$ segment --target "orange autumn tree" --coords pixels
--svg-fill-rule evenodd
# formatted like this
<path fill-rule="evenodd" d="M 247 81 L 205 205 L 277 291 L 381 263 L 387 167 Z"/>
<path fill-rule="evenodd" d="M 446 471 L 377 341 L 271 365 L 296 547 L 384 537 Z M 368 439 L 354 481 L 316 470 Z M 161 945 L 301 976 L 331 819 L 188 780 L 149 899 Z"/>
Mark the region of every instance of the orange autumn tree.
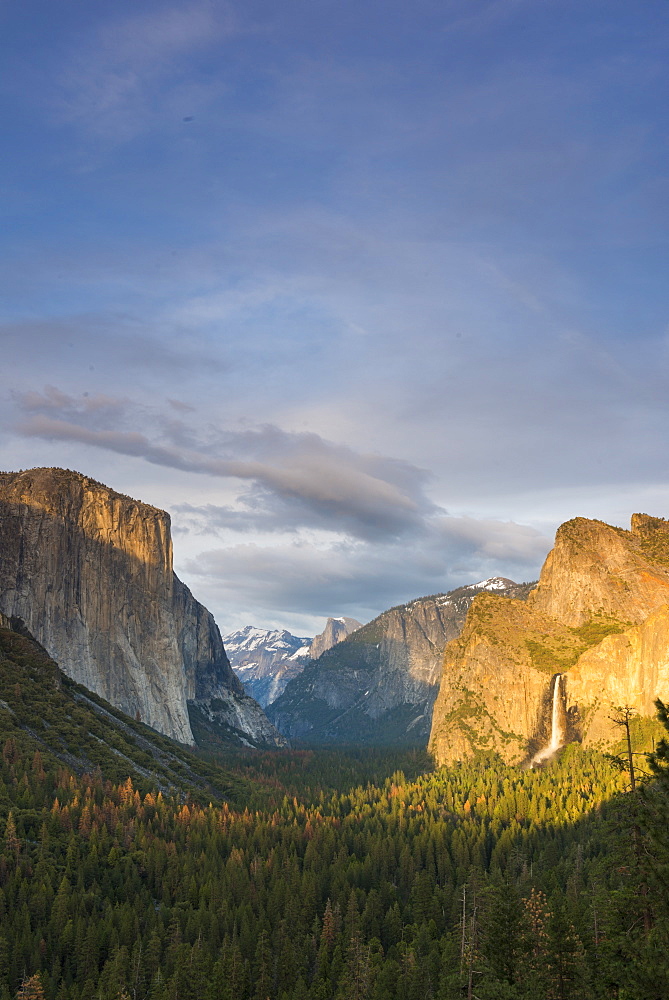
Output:
<path fill-rule="evenodd" d="M 24 978 L 20 987 L 16 995 L 17 1000 L 45 1000 L 44 990 L 39 972 L 29 977 Z"/>

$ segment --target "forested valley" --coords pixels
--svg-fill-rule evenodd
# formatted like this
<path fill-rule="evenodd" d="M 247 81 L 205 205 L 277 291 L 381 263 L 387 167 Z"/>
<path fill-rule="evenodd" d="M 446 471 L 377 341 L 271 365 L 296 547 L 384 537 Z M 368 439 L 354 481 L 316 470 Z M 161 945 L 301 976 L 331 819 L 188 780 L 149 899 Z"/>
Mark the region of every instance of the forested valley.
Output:
<path fill-rule="evenodd" d="M 194 755 L 81 692 L 33 642 L 4 630 L 0 695 L 0 1000 L 391 1000 L 600 1000 L 664 1000 L 669 994 L 669 782 L 666 743 L 655 743 L 654 757 L 637 753 L 633 793 L 624 755 L 618 760 L 571 743 L 542 769 L 505 766 L 493 753 L 435 771 L 427 753 L 417 750 L 279 751 Z M 662 729 L 659 723 L 636 719 L 630 729 L 635 750 L 650 749 Z"/>
<path fill-rule="evenodd" d="M 599 755 L 570 747 L 549 767 L 534 772 L 505 767 L 492 757 L 415 777 L 397 770 L 380 783 L 332 789 L 327 773 L 361 769 L 363 760 L 332 753 L 264 754 L 238 764 L 246 779 L 255 777 L 255 801 L 201 805 L 125 781 L 114 786 L 99 774 L 78 777 L 10 736 L 2 748 L 3 851 L 0 860 L 0 995 L 78 1000 L 201 1000 L 319 1000 L 353 998 L 417 1000 L 468 996 L 486 998 L 660 998 L 668 996 L 666 788 L 631 796 L 622 792 L 624 777 Z M 382 754 L 369 761 L 377 780 Z M 413 754 L 406 761 L 415 770 L 418 758 Z"/>

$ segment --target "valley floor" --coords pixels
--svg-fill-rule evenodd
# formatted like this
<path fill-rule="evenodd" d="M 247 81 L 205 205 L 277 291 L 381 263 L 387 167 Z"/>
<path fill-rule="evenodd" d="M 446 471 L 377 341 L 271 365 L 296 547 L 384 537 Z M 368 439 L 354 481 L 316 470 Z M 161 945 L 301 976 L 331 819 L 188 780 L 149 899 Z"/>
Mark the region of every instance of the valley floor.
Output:
<path fill-rule="evenodd" d="M 272 753 L 230 757 L 225 762 L 237 776 L 235 799 L 210 805 L 158 793 L 149 780 L 111 784 L 100 775 L 78 777 L 23 738 L 7 737 L 2 750 L 0 797 L 4 839 L 0 863 L 0 998 L 43 996 L 53 1000 L 345 1000 L 443 1000 L 469 996 L 499 1000 L 518 998 L 663 1000 L 669 993 L 667 900 L 660 883 L 668 870 L 665 846 L 642 829 L 641 805 L 622 794 L 624 779 L 602 756 L 571 746 L 548 768 L 531 772 L 506 767 L 493 758 L 429 773 L 425 756 L 414 753 Z M 635 853 L 631 829 L 643 836 L 644 852 Z"/>

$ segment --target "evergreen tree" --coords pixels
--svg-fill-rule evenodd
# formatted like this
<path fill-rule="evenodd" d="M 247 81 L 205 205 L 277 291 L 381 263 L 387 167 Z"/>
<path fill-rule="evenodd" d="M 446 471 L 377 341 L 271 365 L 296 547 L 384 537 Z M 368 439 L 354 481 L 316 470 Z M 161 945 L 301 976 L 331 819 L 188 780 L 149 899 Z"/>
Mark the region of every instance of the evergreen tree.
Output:
<path fill-rule="evenodd" d="M 356 933 L 350 940 L 348 947 L 344 969 L 340 979 L 337 994 L 337 1000 L 367 1000 L 370 996 L 371 984 L 370 947 L 363 945 Z"/>
<path fill-rule="evenodd" d="M 505 876 L 496 873 L 482 894 L 482 926 L 480 938 L 480 948 L 483 961 L 481 982 L 477 989 L 477 995 L 484 997 L 514 998 L 520 995 L 523 965 L 527 940 L 525 934 L 524 910 L 521 899 L 509 875 Z"/>

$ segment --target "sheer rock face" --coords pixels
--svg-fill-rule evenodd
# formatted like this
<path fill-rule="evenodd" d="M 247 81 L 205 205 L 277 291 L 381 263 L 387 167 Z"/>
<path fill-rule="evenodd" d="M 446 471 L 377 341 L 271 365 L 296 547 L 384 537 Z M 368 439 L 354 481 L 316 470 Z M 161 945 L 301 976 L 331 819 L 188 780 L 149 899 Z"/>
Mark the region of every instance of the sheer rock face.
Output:
<path fill-rule="evenodd" d="M 362 623 L 352 618 L 344 617 L 328 618 L 324 630 L 313 639 L 309 651 L 309 658 L 315 660 L 326 651 L 345 639 L 353 632 L 360 628 Z"/>
<path fill-rule="evenodd" d="M 609 741 L 615 736 L 610 719 L 612 707 L 631 706 L 642 716 L 655 716 L 654 699 L 669 700 L 669 605 L 664 605 L 652 614 L 642 623 L 618 635 L 611 635 L 582 655 L 567 677 L 568 702 L 578 706 L 583 719 L 582 727 L 588 742 Z"/>
<path fill-rule="evenodd" d="M 510 762 L 518 762 L 528 756 L 530 739 L 537 740 L 537 748 L 551 736 L 546 729 L 547 698 L 553 673 L 560 672 L 555 664 L 563 665 L 576 657 L 584 645 L 572 631 L 554 619 L 528 606 L 529 602 L 502 599 L 495 595 L 482 594 L 474 600 L 461 635 L 446 647 L 441 683 L 433 714 L 430 747 L 440 764 L 468 756 L 475 750 L 496 749 Z"/>
<path fill-rule="evenodd" d="M 524 603 L 480 595 L 473 603 L 461 636 L 446 648 L 440 691 L 434 709 L 430 746 L 440 764 L 459 759 L 479 749 L 496 749 L 508 762 L 526 761 L 550 739 L 552 677 L 561 673 L 567 738 L 589 742 L 618 740 L 619 734 L 609 718 L 615 706 L 629 705 L 643 715 L 654 715 L 654 699 L 669 697 L 669 522 L 646 515 L 633 515 L 631 532 L 579 517 L 559 528 L 554 549 L 548 556 L 538 585 Z"/>
<path fill-rule="evenodd" d="M 45 468 L 0 475 L 0 609 L 7 617 L 18 616 L 69 676 L 154 728 L 182 742 L 193 743 L 186 701 L 244 701 L 244 715 L 250 714 L 241 685 L 230 668 L 216 624 L 208 612 L 173 573 L 169 514 L 121 495 L 95 481 L 66 470 Z M 256 705 L 258 729 L 265 727 L 273 743 L 280 739 Z"/>
<path fill-rule="evenodd" d="M 309 663 L 300 676 L 288 684 L 282 696 L 269 707 L 268 714 L 276 726 L 288 737 L 315 743 L 365 743 L 426 744 L 429 733 L 432 707 L 436 696 L 445 644 L 460 632 L 468 608 L 478 590 L 489 588 L 504 593 L 526 593 L 522 586 L 501 578 L 461 588 L 448 594 L 422 598 L 387 611 Z"/>

